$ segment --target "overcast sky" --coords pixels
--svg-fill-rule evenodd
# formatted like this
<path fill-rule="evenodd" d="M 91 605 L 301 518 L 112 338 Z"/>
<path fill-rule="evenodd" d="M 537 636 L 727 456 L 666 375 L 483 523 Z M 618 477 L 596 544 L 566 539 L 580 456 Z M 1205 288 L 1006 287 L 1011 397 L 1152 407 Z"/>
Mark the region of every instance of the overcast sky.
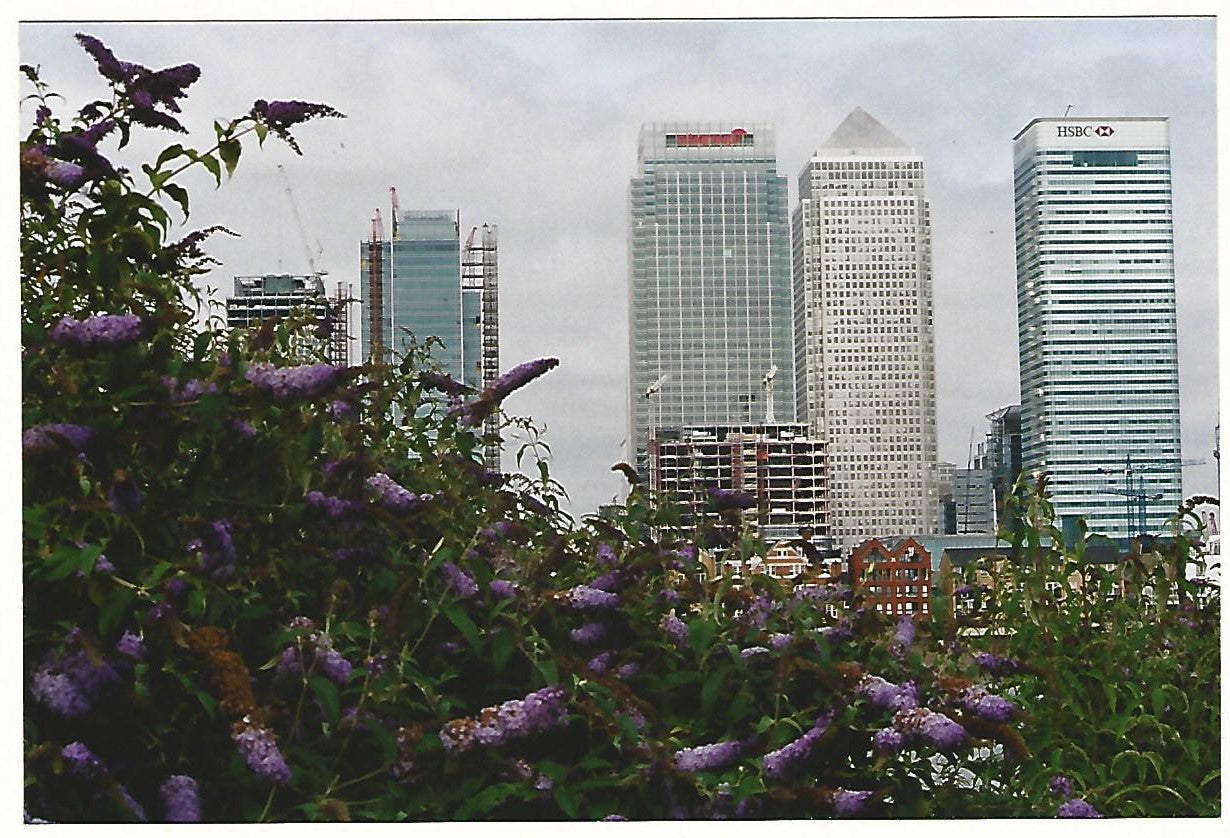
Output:
<path fill-rule="evenodd" d="M 303 158 L 271 139 L 262 152 L 248 147 L 233 180 L 214 192 L 211 180 L 195 180 L 190 230 L 222 222 L 243 238 L 214 238 L 211 253 L 222 262 L 209 284 L 229 290 L 234 275 L 280 271 L 307 273 L 307 249 L 331 279 L 359 283 L 359 249 L 378 206 L 389 223 L 389 186 L 396 186 L 402 209 L 460 209 L 463 233 L 486 222 L 499 225 L 502 367 L 544 355 L 559 356 L 561 367 L 506 401 L 510 412 L 535 418 L 553 449 L 553 474 L 569 489 L 574 513 L 587 513 L 619 492 L 621 478 L 608 469 L 622 458 L 627 364 L 627 196 L 641 123 L 662 120 L 772 121 L 776 127 L 778 171 L 790 182 L 791 208 L 797 200 L 797 178 L 810 156 L 854 107 L 861 106 L 923 156 L 931 211 L 940 458 L 965 465 L 971 436 L 983 438 L 986 413 L 1018 400 L 1011 139 L 1039 115 L 1170 117 L 1184 457 L 1208 460 L 1184 472 L 1186 493 L 1217 493 L 1212 431 L 1218 420 L 1215 35 L 1213 18 L 1099 19 L 636 21 L 22 24 L 17 35 L 21 62 L 36 64 L 73 109 L 105 90 L 92 62 L 71 36 L 81 30 L 101 38 L 120 58 L 156 68 L 192 61 L 203 69 L 184 104 L 190 144 L 209 145 L 212 120 L 240 115 L 258 98 L 319 100 L 347 113 L 347 120 L 318 120 L 295 129 Z M 284 165 L 308 242 L 306 249 L 276 167 Z M 134 148 L 143 152 L 183 138 L 164 132 Z"/>

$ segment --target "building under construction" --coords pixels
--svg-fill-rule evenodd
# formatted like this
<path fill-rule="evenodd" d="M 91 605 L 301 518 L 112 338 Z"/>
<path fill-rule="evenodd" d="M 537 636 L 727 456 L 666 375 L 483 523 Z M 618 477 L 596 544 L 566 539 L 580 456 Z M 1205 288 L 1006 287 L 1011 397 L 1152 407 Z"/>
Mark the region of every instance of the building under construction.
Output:
<path fill-rule="evenodd" d="M 231 329 L 257 327 L 270 318 L 285 318 L 295 314 L 314 316 L 318 322 L 330 322 L 327 351 L 327 357 L 332 364 L 348 365 L 350 335 L 348 314 L 349 310 L 350 287 L 338 283 L 333 299 L 327 296 L 321 274 L 299 275 L 280 273 L 248 276 L 235 276 L 234 281 L 234 294 L 226 299 L 227 326 Z"/>
<path fill-rule="evenodd" d="M 373 217 L 371 238 L 363 242 L 360 251 L 363 318 L 362 360 L 394 364 L 414 344 L 422 347 L 430 337 L 439 341 L 431 346 L 431 360 L 445 372 L 477 392 L 492 383 L 499 374 L 498 275 L 497 227 L 487 224 L 472 229 L 465 242 L 461 244 L 459 212 L 454 210 L 400 211 L 395 190 L 391 189 L 393 223 L 390 237 L 386 237 L 380 212 Z M 486 466 L 494 471 L 500 469 L 499 416 L 493 416 L 484 424 Z"/>
<path fill-rule="evenodd" d="M 692 531 L 721 526 L 721 515 L 713 510 L 709 489 L 733 490 L 754 497 L 755 504 L 742 515 L 768 547 L 783 541 L 798 541 L 804 532 L 813 562 L 831 555 L 832 545 L 829 501 L 827 448 L 823 442 L 808 437 L 806 423 L 766 423 L 762 424 L 693 426 L 653 429 L 650 439 L 650 479 L 652 488 L 678 501 L 683 509 L 683 527 Z"/>

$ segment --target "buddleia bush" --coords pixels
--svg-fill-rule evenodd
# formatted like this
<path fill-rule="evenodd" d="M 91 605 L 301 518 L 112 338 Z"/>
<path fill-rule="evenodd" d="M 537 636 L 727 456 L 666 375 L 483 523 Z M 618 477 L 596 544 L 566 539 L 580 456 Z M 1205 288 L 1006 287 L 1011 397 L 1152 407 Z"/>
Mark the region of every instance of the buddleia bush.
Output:
<path fill-rule="evenodd" d="M 222 185 L 252 138 L 298 145 L 290 130 L 338 112 L 323 104 L 258 100 L 243 116 L 214 125 L 216 144 L 204 151 L 175 143 L 134 172 L 112 161 L 135 130 L 183 131 L 177 115 L 198 70 L 192 64 L 156 71 L 116 58 L 99 40 L 77 36 L 97 64 L 109 94 L 65 118 L 35 68 L 23 67 L 35 109 L 33 128 L 21 143 L 24 715 L 26 818 L 53 821 L 382 821 L 966 816 L 1024 811 L 1046 796 L 1019 730 L 1032 693 L 998 694 L 929 622 L 884 618 L 844 584 L 793 590 L 770 578 L 707 580 L 693 539 L 674 537 L 680 514 L 637 487 L 613 519 L 570 519 L 544 459 L 535 479 L 484 470 L 482 427 L 508 394 L 552 370 L 555 358 L 526 361 L 477 394 L 444 375 L 418 347 L 392 363 L 342 368 L 324 360 L 328 323 L 288 317 L 245 332 L 200 325 L 194 280 L 212 263 L 204 249 L 215 228 L 181 233 L 190 204 L 179 173 L 202 166 Z M 742 523 L 740 498 L 714 497 L 742 552 L 758 549 Z"/>

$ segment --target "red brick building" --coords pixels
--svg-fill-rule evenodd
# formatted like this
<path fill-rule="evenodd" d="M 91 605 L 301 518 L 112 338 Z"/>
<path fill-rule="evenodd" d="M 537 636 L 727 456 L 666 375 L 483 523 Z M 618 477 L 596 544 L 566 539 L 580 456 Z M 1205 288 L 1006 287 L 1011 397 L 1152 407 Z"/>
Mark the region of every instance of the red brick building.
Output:
<path fill-rule="evenodd" d="M 891 547 L 875 538 L 863 542 L 852 550 L 850 558 L 851 580 L 856 592 L 861 592 L 865 597 L 866 605 L 886 614 L 893 615 L 908 613 L 921 616 L 930 614 L 931 580 L 931 557 L 927 550 L 914 538 L 905 538 Z"/>

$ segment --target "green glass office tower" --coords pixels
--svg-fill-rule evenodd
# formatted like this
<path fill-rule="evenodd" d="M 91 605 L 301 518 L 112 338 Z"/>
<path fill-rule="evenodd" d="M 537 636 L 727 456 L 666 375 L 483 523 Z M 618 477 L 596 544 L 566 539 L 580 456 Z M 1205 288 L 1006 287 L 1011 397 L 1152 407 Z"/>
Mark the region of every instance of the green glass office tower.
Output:
<path fill-rule="evenodd" d="M 499 374 L 497 254 L 497 230 L 493 224 L 474 229 L 463 246 L 460 237 L 459 213 L 455 210 L 396 212 L 391 238 L 385 240 L 378 217 L 373 220 L 373 236 L 361 246 L 361 297 L 365 326 L 362 338 L 362 360 L 378 356 L 391 364 L 406 351 L 411 337 L 420 346 L 432 337 L 431 357 L 449 375 L 477 391 L 490 384 Z M 484 450 L 488 468 L 500 468 L 499 445 L 492 441 Z M 498 417 L 492 417 L 483 428 L 486 435 L 498 436 Z"/>
<path fill-rule="evenodd" d="M 630 326 L 629 453 L 644 470 L 650 428 L 692 425 L 737 425 L 766 420 L 765 376 L 778 367 L 770 382 L 776 422 L 795 421 L 791 310 L 791 264 L 787 180 L 777 174 L 773 128 L 762 123 L 718 122 L 712 123 L 659 123 L 643 126 L 639 139 L 638 174 L 631 180 L 629 246 L 629 314 Z"/>
<path fill-rule="evenodd" d="M 1046 471 L 1058 516 L 1084 516 L 1091 530 L 1115 537 L 1135 536 L 1142 527 L 1156 534 L 1181 500 L 1180 430 L 1169 136 L 1166 118 L 1042 118 L 1033 120 L 1014 139 L 1017 276 L 1023 468 L 1028 472 Z"/>

